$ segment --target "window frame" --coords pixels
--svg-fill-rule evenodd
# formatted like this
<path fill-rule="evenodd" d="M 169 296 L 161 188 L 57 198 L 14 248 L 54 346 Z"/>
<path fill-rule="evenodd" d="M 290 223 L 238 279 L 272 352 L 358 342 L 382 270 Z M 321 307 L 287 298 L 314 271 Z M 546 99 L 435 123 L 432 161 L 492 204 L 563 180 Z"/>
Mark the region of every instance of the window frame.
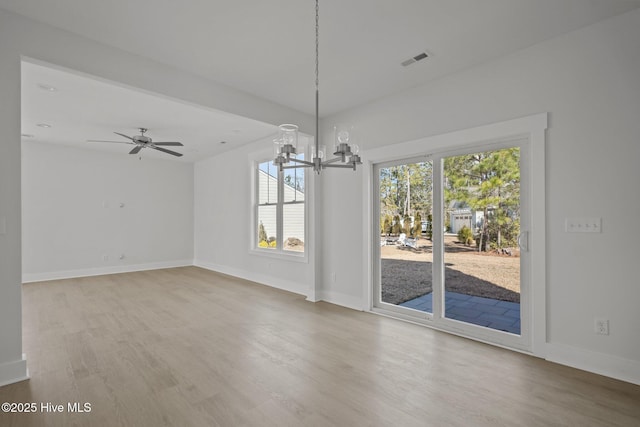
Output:
<path fill-rule="evenodd" d="M 284 201 L 285 194 L 284 189 L 285 184 L 284 179 L 284 171 L 278 171 L 277 179 L 278 197 L 276 203 L 260 204 L 259 186 L 260 164 L 267 162 L 272 162 L 272 153 L 266 152 L 263 152 L 253 155 L 251 161 L 252 180 L 251 178 L 252 188 L 251 194 L 252 214 L 251 226 L 252 232 L 252 236 L 250 240 L 250 253 L 257 255 L 307 263 L 309 259 L 309 252 L 308 241 L 310 227 L 309 214 L 310 207 L 309 192 L 311 175 L 307 168 L 301 168 L 300 172 L 304 174 L 304 201 L 294 200 L 288 202 Z M 304 204 L 304 241 L 305 245 L 303 251 L 296 251 L 286 250 L 283 248 L 284 240 L 284 207 L 296 204 Z M 276 248 L 262 248 L 258 246 L 258 238 L 259 216 L 258 211 L 260 206 L 276 206 Z"/>

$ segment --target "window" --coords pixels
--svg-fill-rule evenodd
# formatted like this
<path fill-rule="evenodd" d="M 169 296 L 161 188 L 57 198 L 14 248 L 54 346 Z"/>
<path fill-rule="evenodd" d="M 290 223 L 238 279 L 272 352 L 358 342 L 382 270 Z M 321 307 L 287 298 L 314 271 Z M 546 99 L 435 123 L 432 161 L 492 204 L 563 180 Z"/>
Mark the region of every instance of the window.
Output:
<path fill-rule="evenodd" d="M 256 237 L 256 249 L 294 255 L 304 255 L 305 235 L 305 169 L 289 169 L 279 172 L 277 167 L 270 161 L 257 163 L 256 176 Z M 299 153 L 298 158 L 303 159 L 304 155 Z"/>

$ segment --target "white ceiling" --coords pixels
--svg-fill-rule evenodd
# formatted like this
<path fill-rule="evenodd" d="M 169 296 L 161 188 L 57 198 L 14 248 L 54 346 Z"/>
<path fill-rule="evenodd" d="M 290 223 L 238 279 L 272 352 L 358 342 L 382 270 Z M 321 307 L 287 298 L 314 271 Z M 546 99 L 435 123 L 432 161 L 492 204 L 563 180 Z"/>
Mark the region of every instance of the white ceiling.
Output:
<path fill-rule="evenodd" d="M 144 150 L 139 154 L 144 157 L 170 159 L 191 162 L 218 154 L 223 151 L 273 135 L 277 132 L 277 126 L 268 124 L 223 112 L 189 104 L 83 75 L 28 62 L 22 62 L 22 125 L 23 141 L 37 141 L 125 154 L 135 146 L 131 145 L 100 143 L 90 143 L 86 140 L 106 140 L 128 142 L 124 138 L 113 133 L 117 132 L 132 136 L 139 133 L 138 128 L 148 128 L 147 134 L 154 142 L 169 141 L 180 141 L 185 147 L 165 147 L 184 155 L 180 158 L 149 149 Z M 42 85 L 56 88 L 55 92 L 43 89 Z M 37 124 L 50 124 L 52 128 L 42 128 Z"/>
<path fill-rule="evenodd" d="M 321 0 L 320 9 L 320 66 L 321 116 L 330 115 L 415 86 L 516 51 L 606 18 L 640 7 L 640 0 Z M 0 7 L 120 49 L 134 53 L 307 113 L 314 113 L 314 1 L 288 0 L 184 0 L 180 1 L 136 0 L 0 0 Z M 228 137 L 229 127 L 221 134 L 214 125 L 199 129 L 194 122 L 201 113 L 182 111 L 184 121 L 169 120 L 162 110 L 173 113 L 166 100 L 148 110 L 137 108 L 122 115 L 122 106 L 133 104 L 125 96 L 145 97 L 141 94 L 119 88 L 123 99 L 108 99 L 104 102 L 94 102 L 96 111 L 67 121 L 66 129 L 80 129 L 79 117 L 85 120 L 83 138 L 105 139 L 104 131 L 132 133 L 140 126 L 148 127 L 155 140 L 166 138 L 195 141 L 198 133 L 204 142 L 191 145 L 191 149 L 206 152 L 208 146 Z M 425 51 L 432 57 L 408 67 L 401 67 L 400 62 Z M 249 121 L 246 133 L 254 136 L 267 129 Z M 36 99 L 27 94 L 25 103 L 35 110 Z M 223 122 L 233 116 L 208 111 Z M 244 131 L 244 124 L 236 124 L 230 127 Z M 104 96 L 111 92 L 98 89 Z M 62 89 L 56 96 L 64 97 Z"/>

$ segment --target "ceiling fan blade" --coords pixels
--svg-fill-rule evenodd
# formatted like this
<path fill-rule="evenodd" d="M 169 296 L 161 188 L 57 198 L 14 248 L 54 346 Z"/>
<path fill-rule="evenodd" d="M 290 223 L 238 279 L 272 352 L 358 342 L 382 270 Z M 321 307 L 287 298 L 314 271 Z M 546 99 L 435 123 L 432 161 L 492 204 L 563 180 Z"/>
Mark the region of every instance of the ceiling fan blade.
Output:
<path fill-rule="evenodd" d="M 112 143 L 129 144 L 133 144 L 133 142 L 123 141 L 119 141 L 101 140 L 88 140 L 85 142 L 101 142 Z"/>
<path fill-rule="evenodd" d="M 139 145 L 135 147 L 128 153 L 131 154 L 136 154 L 144 147 L 140 145 Z"/>
<path fill-rule="evenodd" d="M 156 147 L 155 145 L 148 145 L 148 147 L 149 147 L 156 150 L 164 152 L 168 154 L 169 154 L 180 157 L 184 154 L 179 153 L 169 150 L 160 147 Z"/>
<path fill-rule="evenodd" d="M 161 146 L 182 146 L 184 145 L 180 142 L 153 142 L 154 145 Z"/>
<path fill-rule="evenodd" d="M 132 141 L 134 141 L 133 138 L 124 134 L 116 132 L 113 132 L 116 134 L 128 139 Z"/>

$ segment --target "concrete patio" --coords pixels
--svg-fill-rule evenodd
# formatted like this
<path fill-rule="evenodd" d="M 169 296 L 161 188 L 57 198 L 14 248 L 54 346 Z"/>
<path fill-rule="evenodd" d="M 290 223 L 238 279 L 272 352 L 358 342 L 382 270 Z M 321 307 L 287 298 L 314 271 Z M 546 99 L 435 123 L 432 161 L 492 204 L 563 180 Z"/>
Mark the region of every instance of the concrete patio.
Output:
<path fill-rule="evenodd" d="M 520 334 L 520 304 L 516 303 L 445 291 L 445 313 L 447 318 L 461 321 L 515 334 Z M 399 304 L 401 306 L 425 312 L 432 313 L 432 295 L 434 294 L 430 293 Z"/>

